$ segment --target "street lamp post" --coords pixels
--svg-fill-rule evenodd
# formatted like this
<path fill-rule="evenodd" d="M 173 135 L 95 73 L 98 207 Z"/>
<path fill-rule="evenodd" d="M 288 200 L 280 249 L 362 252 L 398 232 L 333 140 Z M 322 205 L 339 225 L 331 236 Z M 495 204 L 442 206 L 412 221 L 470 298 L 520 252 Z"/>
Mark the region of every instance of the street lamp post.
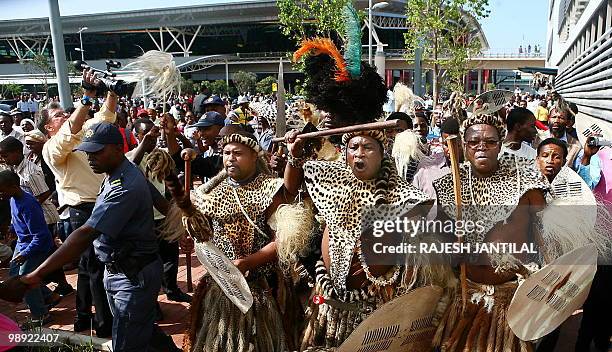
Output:
<path fill-rule="evenodd" d="M 384 1 L 376 4 L 372 5 L 372 0 L 369 0 L 368 13 L 368 30 L 369 28 L 368 35 L 368 64 L 372 66 L 372 38 L 373 34 L 372 21 L 372 10 L 386 7 L 390 4 Z"/>
<path fill-rule="evenodd" d="M 369 31 L 368 40 L 368 64 L 371 65 L 372 63 L 372 0 L 369 0 L 368 23 L 369 21 L 368 27 Z"/>
<path fill-rule="evenodd" d="M 81 61 L 84 61 L 84 54 L 82 38 L 82 33 L 83 31 L 88 29 L 88 27 L 84 26 L 86 27 L 81 27 L 77 33 L 79 34 L 80 47 L 81 57 Z"/>

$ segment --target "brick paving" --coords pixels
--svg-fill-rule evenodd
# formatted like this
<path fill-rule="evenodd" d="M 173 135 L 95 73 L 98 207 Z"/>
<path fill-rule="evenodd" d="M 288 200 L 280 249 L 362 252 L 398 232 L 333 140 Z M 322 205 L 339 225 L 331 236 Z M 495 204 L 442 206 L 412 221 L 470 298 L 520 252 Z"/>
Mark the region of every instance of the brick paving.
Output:
<path fill-rule="evenodd" d="M 164 317 L 158 324 L 167 334 L 171 335 L 178 348 L 182 346 L 183 334 L 185 330 L 188 319 L 188 304 L 169 301 L 166 298 L 165 294 L 160 292 L 158 298 Z M 76 316 L 75 303 L 75 293 L 62 299 L 60 303 L 50 311 L 53 321 L 46 325 L 44 325 L 48 328 L 72 331 L 74 318 Z M 24 303 L 17 305 L 0 300 L 0 313 L 4 314 L 20 324 L 26 322 L 29 315 L 29 311 Z M 178 283 L 179 287 L 185 292 L 187 292 L 187 274 L 185 262 L 185 255 L 181 254 L 179 260 Z M 190 257 L 192 265 L 192 277 L 194 289 L 200 277 L 204 274 L 204 270 L 194 254 Z M 77 274 L 76 270 L 66 272 L 67 281 L 76 289 Z M 0 270 L 0 281 L 8 279 L 8 269 L 4 268 Z M 80 334 L 88 335 L 92 333 L 85 331 Z M 50 284 L 49 288 L 53 289 L 55 284 Z"/>
<path fill-rule="evenodd" d="M 183 336 L 188 320 L 188 304 L 184 303 L 171 302 L 167 300 L 165 294 L 161 293 L 158 298 L 164 317 L 158 324 L 167 334 L 171 335 L 175 343 L 179 348 L 182 346 Z M 72 331 L 75 314 L 75 294 L 66 297 L 55 307 L 51 311 L 54 320 L 44 327 Z M 576 314 L 563 324 L 561 335 L 554 352 L 572 352 L 577 332 L 580 322 L 581 314 Z M 0 300 L 0 312 L 20 323 L 26 322 L 29 312 L 25 304 L 16 305 Z M 185 255 L 181 254 L 179 259 L 178 286 L 187 293 Z M 204 270 L 194 253 L 190 257 L 192 265 L 192 276 L 194 289 L 200 277 L 204 274 Z M 76 289 L 76 270 L 66 272 L 67 281 Z M 8 277 L 8 269 L 0 269 L 0 282 Z M 92 332 L 82 332 L 82 334 L 88 335 Z M 48 286 L 53 289 L 53 285 Z"/>

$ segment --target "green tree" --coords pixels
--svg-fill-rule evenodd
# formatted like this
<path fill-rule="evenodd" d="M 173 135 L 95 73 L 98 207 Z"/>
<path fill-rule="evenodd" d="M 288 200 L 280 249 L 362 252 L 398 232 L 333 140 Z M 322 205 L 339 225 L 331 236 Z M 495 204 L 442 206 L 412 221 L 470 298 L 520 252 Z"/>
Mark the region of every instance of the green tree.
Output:
<path fill-rule="evenodd" d="M 225 80 L 217 80 L 213 82 L 209 82 L 207 86 L 209 89 L 213 94 L 221 96 L 222 95 L 226 95 L 228 92 L 228 86 Z"/>
<path fill-rule="evenodd" d="M 260 94 L 269 95 L 273 93 L 272 87 L 273 83 L 277 83 L 277 78 L 273 76 L 269 76 L 257 82 L 256 88 L 256 92 Z"/>
<path fill-rule="evenodd" d="M 237 71 L 233 76 L 233 80 L 234 84 L 240 93 L 253 92 L 255 91 L 257 80 L 256 74 L 249 72 L 241 71 Z"/>
<path fill-rule="evenodd" d="M 21 62 L 24 65 L 25 69 L 28 73 L 37 75 L 43 86 L 48 100 L 50 96 L 50 88 L 48 82 L 49 79 L 56 76 L 56 68 L 50 57 L 48 57 L 42 54 L 35 54 L 32 58 Z M 81 72 L 78 71 L 71 62 L 67 61 L 66 64 L 68 76 L 80 76 Z M 71 91 L 74 95 L 74 91 L 71 87 Z M 76 94 L 80 94 L 80 89 Z M 47 102 L 43 102 L 44 105 Z"/>
<path fill-rule="evenodd" d="M 186 79 L 185 77 L 181 77 L 181 84 L 180 88 L 181 94 L 191 94 L 195 92 L 196 90 L 196 84 L 190 79 Z"/>
<path fill-rule="evenodd" d="M 342 17 L 342 9 L 350 0 L 277 0 L 277 6 L 279 10 L 279 21 L 281 25 L 281 32 L 288 37 L 298 43 L 303 39 L 312 36 L 317 36 L 330 37 L 334 33 L 341 33 L 343 29 L 344 23 Z"/>
<path fill-rule="evenodd" d="M 5 98 L 9 98 L 18 97 L 21 93 L 23 91 L 23 87 L 21 85 L 13 83 L 9 83 L 1 85 L 0 86 L 0 96 L 4 97 Z"/>
<path fill-rule="evenodd" d="M 37 54 L 30 60 L 21 63 L 25 65 L 25 68 L 28 73 L 37 75 L 43 86 L 47 100 L 49 97 L 49 87 L 48 80 L 55 76 L 55 67 L 51 62 L 49 57 L 41 54 Z"/>
<path fill-rule="evenodd" d="M 406 0 L 406 14 L 410 29 L 404 33 L 406 49 L 406 59 L 414 62 L 417 50 L 422 50 L 422 59 L 433 67 L 433 94 L 434 104 L 438 101 L 440 89 L 440 79 L 442 70 L 446 71 L 445 75 L 448 82 L 448 88 L 452 90 L 463 90 L 464 77 L 469 68 L 469 59 L 481 50 L 480 39 L 472 34 L 479 30 L 477 22 L 487 17 L 490 11 L 487 10 L 488 0 Z"/>

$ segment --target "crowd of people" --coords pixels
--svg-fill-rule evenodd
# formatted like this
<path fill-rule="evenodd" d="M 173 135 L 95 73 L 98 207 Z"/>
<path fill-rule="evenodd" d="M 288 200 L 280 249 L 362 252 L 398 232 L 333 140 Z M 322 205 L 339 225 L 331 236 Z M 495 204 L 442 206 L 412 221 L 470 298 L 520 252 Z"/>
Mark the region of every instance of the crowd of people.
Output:
<path fill-rule="evenodd" d="M 586 187 L 581 191 L 594 194 L 603 215 L 612 199 L 611 149 L 580 142 L 574 125 L 579 109 L 553 92 L 539 96 L 516 93 L 501 104 L 481 96 L 470 100 L 457 93 L 431 110 L 403 84 L 395 85 L 393 111 L 383 112 L 389 90 L 374 68 L 364 63 L 348 68 L 327 54 L 331 45 L 323 39 L 305 43 L 296 55 L 305 57 L 306 99 L 289 103 L 286 118 L 287 131 L 277 131 L 276 99 L 244 93 L 234 101 L 204 92 L 189 96 L 173 96 L 166 102 L 120 97 L 102 85 L 90 70 L 82 74 L 86 89 L 70 111 L 53 102 L 39 111 L 23 110 L 24 103 L 11 113 L 0 112 L 0 196 L 2 200 L 2 256 L 14 279 L 0 285 L 0 296 L 23 296 L 31 314 L 31 325 L 51 322 L 53 306 L 74 292 L 63 271 L 78 268 L 74 331 L 93 329 L 98 337 L 112 337 L 114 351 L 179 350 L 154 322 L 164 316 L 156 300 L 161 289 L 171 301 L 192 303 L 183 351 L 263 351 L 330 350 L 343 344 L 362 322 L 385 303 L 423 287 L 441 287 L 442 297 L 432 307 L 434 334 L 422 334 L 412 342 L 419 350 L 510 351 L 553 351 L 560 329 L 536 341 L 522 341 L 507 322 L 508 308 L 521 278 L 585 243 L 596 243 L 603 261 L 612 240 L 597 224 L 579 234 L 579 242 L 568 241 L 574 234 L 550 231 L 540 215 L 559 199 L 573 205 L 569 192 L 559 192 L 570 181 Z M 368 213 L 373 206 L 398 215 L 439 220 L 473 220 L 482 222 L 483 231 L 468 231 L 461 239 L 470 245 L 497 242 L 538 243 L 538 256 L 479 254 L 476 264 L 457 264 L 448 253 L 448 262 L 430 264 L 418 254 L 409 255 L 404 265 L 366 261 Z M 599 265 L 583 313 L 575 351 L 588 351 L 592 342 L 601 352 L 610 348 L 612 306 L 606 296 L 610 289 L 610 269 Z M 220 270 L 200 277 L 193 297 L 181 291 L 177 284 L 179 251 L 202 254 L 210 242 L 244 275 L 245 285 Z M 300 132 L 311 125 L 342 131 L 322 139 L 301 139 Z M 394 122 L 394 127 L 347 130 L 343 128 L 378 121 Z M 435 242 L 455 242 L 458 236 L 453 232 L 436 233 Z M 457 215 L 457 196 L 463 201 L 463 218 Z M 253 296 L 246 312 L 240 309 L 248 296 Z M 272 140 L 277 133 L 285 136 L 281 142 Z"/>

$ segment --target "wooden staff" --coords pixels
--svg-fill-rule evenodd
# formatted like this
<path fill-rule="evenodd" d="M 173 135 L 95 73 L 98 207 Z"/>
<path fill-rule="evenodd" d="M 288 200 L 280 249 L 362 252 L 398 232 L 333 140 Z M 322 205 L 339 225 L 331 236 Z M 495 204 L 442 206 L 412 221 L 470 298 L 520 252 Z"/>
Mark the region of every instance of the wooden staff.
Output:
<path fill-rule="evenodd" d="M 185 195 L 190 198 L 191 184 L 191 162 L 196 156 L 195 150 L 187 148 L 181 154 L 185 163 L 185 180 L 184 184 L 185 190 Z M 187 283 L 187 292 L 193 292 L 192 280 L 191 259 L 191 249 L 186 255 L 186 261 Z"/>
<path fill-rule="evenodd" d="M 451 170 L 453 177 L 453 186 L 456 209 L 456 220 L 460 221 L 462 217 L 462 209 L 461 186 L 459 169 L 458 140 L 458 136 L 450 136 L 445 139 L 449 150 L 451 166 Z M 460 265 L 460 276 L 462 300 L 462 315 L 465 311 L 467 302 L 467 288 L 466 265 L 464 261 Z M 459 243 L 463 242 L 462 237 L 459 237 Z"/>
<path fill-rule="evenodd" d="M 351 126 L 343 127 L 312 132 L 300 134 L 298 136 L 299 138 L 304 139 L 317 138 L 354 132 L 359 132 L 371 130 L 376 130 L 398 128 L 400 125 L 400 120 L 392 120 L 390 121 L 369 123 Z M 284 137 L 273 138 L 271 142 L 278 143 L 284 141 Z"/>

